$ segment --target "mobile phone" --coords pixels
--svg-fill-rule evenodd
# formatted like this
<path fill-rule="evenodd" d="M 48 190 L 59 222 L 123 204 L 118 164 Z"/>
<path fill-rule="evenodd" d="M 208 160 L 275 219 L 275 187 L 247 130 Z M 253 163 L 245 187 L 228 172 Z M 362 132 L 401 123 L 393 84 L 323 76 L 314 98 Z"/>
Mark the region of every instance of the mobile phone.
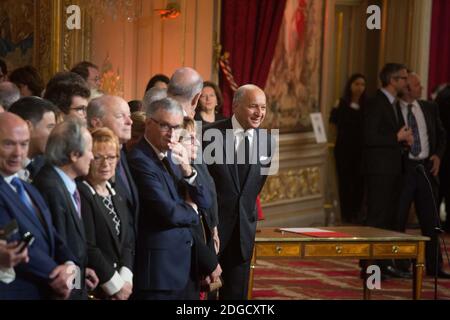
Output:
<path fill-rule="evenodd" d="M 32 234 L 31 232 L 26 232 L 23 237 L 20 246 L 21 244 L 21 249 L 20 247 L 19 253 L 21 253 L 34 242 L 35 238 Z"/>
<path fill-rule="evenodd" d="M 17 222 L 15 219 L 13 219 L 6 225 L 1 229 L 0 230 L 0 240 L 7 240 L 11 239 L 11 237 L 19 232 L 19 230 Z"/>

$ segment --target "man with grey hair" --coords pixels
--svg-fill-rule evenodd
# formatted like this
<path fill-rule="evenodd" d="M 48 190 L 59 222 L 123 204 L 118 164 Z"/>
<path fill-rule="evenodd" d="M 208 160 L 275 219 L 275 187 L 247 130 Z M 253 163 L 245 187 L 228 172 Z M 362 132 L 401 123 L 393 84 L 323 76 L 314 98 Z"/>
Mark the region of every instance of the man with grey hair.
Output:
<path fill-rule="evenodd" d="M 196 107 L 200 98 L 203 86 L 203 79 L 197 71 L 191 68 L 183 67 L 175 71 L 170 80 L 168 88 L 168 96 L 177 101 L 183 109 L 184 115 L 192 119 L 194 119 Z M 216 188 L 214 184 L 212 184 L 207 187 L 213 193 L 213 204 L 209 210 L 208 214 L 210 219 L 209 223 L 212 231 L 212 237 L 214 241 L 214 245 L 217 252 L 219 251 L 220 243 L 217 226 L 218 222 L 218 210 Z M 196 166 L 206 175 L 208 174 L 208 170 L 203 161 L 197 161 Z M 201 159 L 202 154 L 200 149 L 197 159 Z"/>
<path fill-rule="evenodd" d="M 183 122 L 183 111 L 177 102 L 169 98 L 152 102 L 147 111 L 146 127 L 144 137 L 129 154 L 129 163 L 138 187 L 141 206 L 137 247 L 135 280 L 136 298 L 145 299 L 177 300 L 182 299 L 199 299 L 199 283 L 196 275 L 192 268 L 195 261 L 191 261 L 193 241 L 190 227 L 199 223 L 198 210 L 210 207 L 211 202 L 203 186 L 198 184 L 196 179 L 197 175 L 196 171 L 191 167 L 187 152 L 178 141 L 180 128 Z"/>
<path fill-rule="evenodd" d="M 250 261 L 252 257 L 257 222 L 256 199 L 263 187 L 267 177 L 262 171 L 262 167 L 270 167 L 270 162 L 273 143 L 269 134 L 264 134 L 259 128 L 265 118 L 266 110 L 266 97 L 264 91 L 257 86 L 248 84 L 241 87 L 236 91 L 233 101 L 233 108 L 234 114 L 232 118 L 219 121 L 205 127 L 205 131 L 210 130 L 220 131 L 221 139 L 203 144 L 204 150 L 214 143 L 224 144 L 225 155 L 223 159 L 212 159 L 215 161 L 208 161 L 209 172 L 216 183 L 219 221 L 218 230 L 220 241 L 219 261 L 223 271 L 224 284 L 220 291 L 220 299 L 229 300 L 239 299 L 243 300 L 247 298 L 250 267 Z M 225 159 L 237 159 L 231 165 Z M 268 150 L 268 154 L 261 154 L 264 149 Z"/>
<path fill-rule="evenodd" d="M 143 103 L 144 111 L 147 112 L 147 110 L 152 102 L 155 101 L 160 100 L 167 97 L 167 88 L 153 87 L 147 91 L 146 92 L 143 99 Z"/>
<path fill-rule="evenodd" d="M 87 267 L 87 245 L 81 213 L 81 207 L 80 196 L 75 181 L 76 177 L 85 176 L 89 173 L 90 162 L 93 158 L 92 149 L 92 137 L 83 124 L 82 120 L 72 117 L 56 126 L 49 136 L 45 152 L 47 163 L 34 179 L 34 184 L 41 193 L 50 209 L 55 227 L 67 244 L 69 248 L 76 258 L 76 262 L 80 269 L 79 286 L 74 289 L 71 294 L 71 299 L 87 299 L 87 290 L 91 290 L 97 286 L 98 279 L 94 271 Z"/>
<path fill-rule="evenodd" d="M 7 111 L 11 105 L 15 102 L 20 99 L 20 92 L 18 87 L 13 83 L 8 81 L 3 81 L 5 82 L 0 82 L 0 112 L 2 108 L 5 111 Z"/>
<path fill-rule="evenodd" d="M 179 102 L 183 109 L 185 115 L 193 119 L 195 115 L 195 109 L 199 100 L 203 86 L 203 80 L 199 73 L 195 70 L 191 68 L 187 67 L 183 67 L 176 70 L 172 76 L 170 80 L 167 92 L 168 96 L 174 99 Z"/>
<path fill-rule="evenodd" d="M 137 225 L 139 209 L 139 201 L 137 189 L 129 168 L 125 151 L 123 145 L 131 139 L 131 129 L 132 123 L 130 111 L 128 103 L 122 98 L 118 96 L 105 95 L 89 101 L 87 112 L 87 118 L 88 126 L 92 128 L 97 128 L 106 127 L 112 130 L 119 140 L 121 146 L 120 157 L 119 161 L 117 165 L 114 183 L 115 190 L 126 200 L 128 208 L 132 214 L 130 218 L 135 228 L 135 237 Z"/>

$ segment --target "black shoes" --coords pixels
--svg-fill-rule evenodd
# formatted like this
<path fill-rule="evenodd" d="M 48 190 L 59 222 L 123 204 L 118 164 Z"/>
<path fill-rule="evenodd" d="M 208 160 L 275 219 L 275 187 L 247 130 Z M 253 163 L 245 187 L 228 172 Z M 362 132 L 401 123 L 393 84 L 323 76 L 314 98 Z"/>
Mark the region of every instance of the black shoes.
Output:
<path fill-rule="evenodd" d="M 404 272 L 397 269 L 392 266 L 387 266 L 382 269 L 382 274 L 384 274 L 389 277 L 396 278 L 408 279 L 412 279 L 412 273 L 410 272 Z"/>

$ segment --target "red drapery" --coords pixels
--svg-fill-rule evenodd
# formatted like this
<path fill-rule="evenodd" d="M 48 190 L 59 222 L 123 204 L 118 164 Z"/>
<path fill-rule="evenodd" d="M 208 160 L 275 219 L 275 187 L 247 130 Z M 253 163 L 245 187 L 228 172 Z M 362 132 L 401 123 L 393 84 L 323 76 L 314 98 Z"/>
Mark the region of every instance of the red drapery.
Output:
<path fill-rule="evenodd" d="M 285 8 L 286 0 L 222 0 L 221 41 L 223 52 L 230 52 L 230 65 L 236 82 L 239 86 L 250 83 L 254 84 L 262 88 L 266 87 L 265 86 L 276 46 Z M 221 72 L 221 78 L 220 85 L 224 98 L 224 103 L 223 112 L 225 116 L 231 116 L 232 112 L 231 105 L 233 94 L 226 79 Z"/>
<path fill-rule="evenodd" d="M 431 33 L 430 54 L 429 79 L 428 93 L 431 93 L 434 88 L 444 82 L 450 82 L 450 5 L 450 1 L 446 0 L 433 0 L 432 19 Z"/>

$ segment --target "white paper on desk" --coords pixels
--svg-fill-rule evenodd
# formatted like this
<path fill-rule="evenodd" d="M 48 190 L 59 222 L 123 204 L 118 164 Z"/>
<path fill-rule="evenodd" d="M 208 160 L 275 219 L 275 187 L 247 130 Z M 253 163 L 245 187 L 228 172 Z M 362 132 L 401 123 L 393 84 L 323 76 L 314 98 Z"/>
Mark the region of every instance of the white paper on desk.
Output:
<path fill-rule="evenodd" d="M 279 228 L 280 231 L 292 232 L 297 233 L 303 233 L 318 232 L 322 232 L 326 233 L 335 232 L 333 231 L 316 228 Z"/>

